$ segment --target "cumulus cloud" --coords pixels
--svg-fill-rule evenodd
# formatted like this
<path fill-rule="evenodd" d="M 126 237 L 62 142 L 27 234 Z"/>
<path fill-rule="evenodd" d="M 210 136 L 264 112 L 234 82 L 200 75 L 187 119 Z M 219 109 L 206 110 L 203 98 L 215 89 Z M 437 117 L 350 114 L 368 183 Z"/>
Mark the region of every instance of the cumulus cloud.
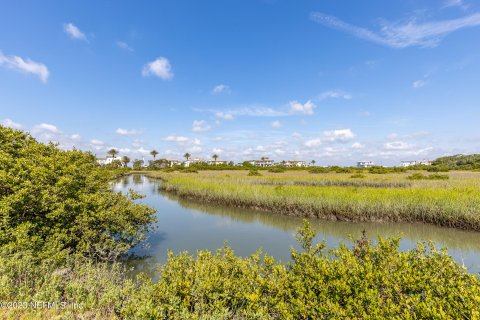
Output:
<path fill-rule="evenodd" d="M 54 125 L 45 123 L 41 123 L 41 124 L 34 126 L 32 130 L 33 133 L 44 132 L 48 132 L 56 134 L 60 134 L 62 132 Z"/>
<path fill-rule="evenodd" d="M 192 124 L 192 131 L 195 132 L 203 132 L 208 131 L 212 128 L 211 127 L 205 120 L 194 120 Z"/>
<path fill-rule="evenodd" d="M 163 139 L 164 141 L 175 142 L 179 142 L 181 143 L 189 141 L 189 138 L 187 137 L 181 136 L 171 135 L 169 136 L 168 136 Z"/>
<path fill-rule="evenodd" d="M 393 48 L 404 48 L 413 46 L 426 47 L 434 47 L 438 45 L 444 36 L 448 34 L 463 28 L 480 26 L 480 13 L 476 13 L 456 19 L 418 23 L 415 17 L 406 22 L 387 23 L 383 23 L 379 32 L 375 32 L 368 29 L 349 24 L 333 16 L 318 12 L 310 14 L 312 20 L 325 26 L 343 31 L 353 35 L 358 38 L 386 46 Z"/>
<path fill-rule="evenodd" d="M 218 95 L 219 94 L 227 94 L 231 93 L 230 87 L 228 85 L 222 84 L 218 84 L 220 85 L 216 85 L 212 90 L 212 94 Z"/>
<path fill-rule="evenodd" d="M 277 121 L 273 121 L 271 124 L 271 127 L 275 129 L 278 129 L 282 127 L 282 125 L 280 121 L 276 120 Z"/>
<path fill-rule="evenodd" d="M 129 129 L 119 128 L 115 130 L 118 135 L 125 136 L 129 136 L 138 134 L 138 131 L 134 129 Z"/>
<path fill-rule="evenodd" d="M 49 70 L 45 65 L 41 63 L 35 62 L 29 59 L 24 59 L 18 56 L 5 56 L 0 50 L 0 66 L 20 72 L 37 76 L 42 82 L 46 83 L 48 79 L 49 75 Z"/>
<path fill-rule="evenodd" d="M 352 129 L 337 129 L 339 130 L 325 131 L 323 135 L 323 139 L 326 141 L 333 142 L 337 141 L 344 142 L 348 141 L 354 138 L 355 134 L 350 130 Z"/>
<path fill-rule="evenodd" d="M 299 113 L 303 114 L 312 115 L 313 114 L 316 107 L 311 100 L 308 100 L 307 102 L 303 104 L 297 101 L 292 101 L 289 103 L 290 107 L 290 112 L 293 113 Z"/>
<path fill-rule="evenodd" d="M 304 144 L 306 145 L 304 146 L 311 148 L 320 146 L 322 143 L 321 139 L 320 138 L 316 138 L 316 139 L 307 140 Z"/>
<path fill-rule="evenodd" d="M 142 71 L 142 75 L 145 77 L 151 76 L 155 76 L 160 78 L 164 80 L 168 80 L 173 78 L 174 76 L 171 65 L 168 59 L 164 57 L 160 57 L 155 60 L 148 63 L 143 67 Z"/>
<path fill-rule="evenodd" d="M 356 142 L 352 144 L 351 148 L 354 149 L 362 149 L 366 146 L 358 142 Z"/>
<path fill-rule="evenodd" d="M 72 39 L 81 40 L 87 40 L 87 38 L 85 34 L 76 26 L 72 23 L 65 23 L 64 26 L 64 32 L 68 34 Z"/>
<path fill-rule="evenodd" d="M 0 123 L 2 125 L 5 127 L 11 128 L 14 129 L 21 129 L 24 127 L 19 123 L 17 123 L 10 119 L 11 118 L 5 118 L 7 119 L 3 119 Z"/>

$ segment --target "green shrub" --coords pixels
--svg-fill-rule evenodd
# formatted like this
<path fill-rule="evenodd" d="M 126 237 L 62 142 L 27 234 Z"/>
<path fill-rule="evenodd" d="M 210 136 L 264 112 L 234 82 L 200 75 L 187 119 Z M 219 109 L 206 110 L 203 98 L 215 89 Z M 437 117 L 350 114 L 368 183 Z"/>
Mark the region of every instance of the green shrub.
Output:
<path fill-rule="evenodd" d="M 262 175 L 259 171 L 255 169 L 251 169 L 248 174 L 248 176 L 262 176 Z"/>
<path fill-rule="evenodd" d="M 407 177 L 407 179 L 412 180 L 448 180 L 449 178 L 449 176 L 448 175 L 436 174 L 431 174 L 427 176 L 423 174 L 419 173 L 415 173 L 412 175 Z"/>
<path fill-rule="evenodd" d="M 273 168 L 269 168 L 268 171 L 268 172 L 277 173 L 282 173 L 286 171 L 286 168 L 280 167 L 271 167 Z"/>
<path fill-rule="evenodd" d="M 449 167 L 448 166 L 444 166 L 440 165 L 438 166 L 429 166 L 427 169 L 428 172 L 447 172 L 449 171 Z"/>
<path fill-rule="evenodd" d="M 320 167 L 312 167 L 314 168 L 310 168 L 308 171 L 313 174 L 318 173 L 325 173 L 329 172 L 329 169 L 328 168 Z"/>
<path fill-rule="evenodd" d="M 366 176 L 360 173 L 358 173 L 351 175 L 350 178 L 357 179 L 361 179 L 366 178 Z"/>
<path fill-rule="evenodd" d="M 429 180 L 448 180 L 449 178 L 449 176 L 445 174 L 430 174 L 428 177 Z"/>

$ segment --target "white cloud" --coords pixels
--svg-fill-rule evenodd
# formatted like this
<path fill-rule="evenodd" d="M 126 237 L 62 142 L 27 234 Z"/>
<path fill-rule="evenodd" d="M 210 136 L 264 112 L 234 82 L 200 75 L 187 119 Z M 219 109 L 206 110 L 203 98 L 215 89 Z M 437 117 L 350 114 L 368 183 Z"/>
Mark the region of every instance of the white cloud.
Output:
<path fill-rule="evenodd" d="M 150 151 L 145 149 L 142 147 L 141 147 L 137 149 L 136 148 L 135 152 L 141 154 L 142 156 L 146 156 L 150 154 Z"/>
<path fill-rule="evenodd" d="M 134 51 L 132 47 L 129 46 L 126 42 L 120 41 L 116 41 L 116 43 L 114 44 L 118 45 L 116 46 L 122 49 L 127 51 L 132 52 Z"/>
<path fill-rule="evenodd" d="M 44 123 L 43 123 L 33 127 L 32 131 L 33 133 L 46 132 L 46 131 L 52 133 L 56 134 L 60 134 L 61 132 L 55 125 Z"/>
<path fill-rule="evenodd" d="M 216 94 L 216 95 L 224 93 L 225 94 L 227 94 L 231 93 L 230 87 L 228 85 L 222 84 L 218 84 L 220 85 L 215 86 L 212 91 L 212 94 Z"/>
<path fill-rule="evenodd" d="M 74 134 L 70 136 L 70 139 L 78 141 L 79 140 L 81 140 L 81 136 L 78 134 Z"/>
<path fill-rule="evenodd" d="M 139 133 L 137 130 L 133 129 L 129 130 L 130 129 L 119 128 L 115 130 L 118 135 L 127 136 L 135 135 Z"/>
<path fill-rule="evenodd" d="M 316 139 L 307 140 L 304 144 L 306 145 L 304 146 L 311 148 L 320 146 L 322 143 L 321 139 L 320 138 L 316 138 Z"/>
<path fill-rule="evenodd" d="M 224 120 L 231 120 L 238 116 L 264 117 L 271 117 L 284 116 L 288 114 L 268 107 L 258 106 L 254 106 L 252 107 L 247 107 L 223 111 L 213 110 L 207 110 L 207 112 L 213 112 L 217 118 L 220 118 Z M 201 112 L 205 110 L 200 110 L 196 110 Z"/>
<path fill-rule="evenodd" d="M 193 153 L 197 153 L 202 151 L 202 148 L 198 146 L 194 146 L 190 148 L 189 151 Z"/>
<path fill-rule="evenodd" d="M 271 127 L 275 129 L 278 129 L 282 127 L 282 125 L 280 121 L 276 120 L 277 121 L 273 121 L 271 124 Z"/>
<path fill-rule="evenodd" d="M 207 131 L 211 129 L 211 127 L 206 121 L 202 120 L 194 120 L 192 124 L 192 131 L 195 132 L 203 132 Z"/>
<path fill-rule="evenodd" d="M 27 58 L 26 60 L 18 56 L 6 56 L 0 51 L 0 65 L 13 70 L 24 73 L 31 74 L 38 76 L 41 81 L 45 83 L 47 82 L 49 75 L 48 68 L 44 64 L 35 62 Z"/>
<path fill-rule="evenodd" d="M 328 98 L 339 98 L 349 100 L 353 97 L 351 95 L 341 90 L 328 90 L 330 91 L 326 91 L 320 94 L 318 97 L 319 100 L 324 100 Z"/>
<path fill-rule="evenodd" d="M 362 149 L 366 146 L 358 142 L 356 142 L 352 144 L 351 148 L 354 149 Z"/>
<path fill-rule="evenodd" d="M 100 140 L 96 139 L 92 139 L 90 142 L 91 144 L 96 146 L 100 146 L 104 145 L 104 142 Z"/>
<path fill-rule="evenodd" d="M 419 79 L 421 80 L 417 80 L 412 83 L 412 87 L 416 89 L 420 88 L 426 85 L 427 82 L 425 80 Z"/>
<path fill-rule="evenodd" d="M 64 30 L 72 39 L 83 40 L 87 40 L 87 38 L 85 34 L 77 27 L 72 23 L 65 23 L 64 26 Z"/>
<path fill-rule="evenodd" d="M 301 137 L 302 135 L 301 134 L 297 132 L 293 132 L 292 135 L 292 137 L 297 138 Z"/>
<path fill-rule="evenodd" d="M 310 115 L 314 113 L 313 109 L 317 107 L 311 102 L 313 101 L 309 100 L 304 104 L 299 103 L 301 102 L 296 101 L 292 101 L 288 104 L 290 104 L 290 112 L 293 113 L 299 113 L 306 114 Z"/>
<path fill-rule="evenodd" d="M 19 123 L 17 123 L 12 120 L 8 118 L 5 119 L 0 122 L 1 126 L 2 124 L 5 128 L 6 127 L 14 129 L 22 129 L 23 126 Z"/>
<path fill-rule="evenodd" d="M 172 142 L 183 143 L 189 141 L 189 139 L 188 137 L 172 135 L 169 135 L 162 140 Z"/>
<path fill-rule="evenodd" d="M 352 129 L 337 129 L 339 130 L 325 131 L 323 135 L 324 140 L 331 142 L 339 141 L 344 142 L 352 139 L 356 136 L 355 135 L 351 130 Z"/>
<path fill-rule="evenodd" d="M 465 4 L 463 0 L 447 0 L 445 1 L 444 2 L 444 8 L 454 7 L 458 7 L 464 10 L 468 9 L 470 7 L 466 4 Z"/>
<path fill-rule="evenodd" d="M 221 149 L 217 148 L 213 148 L 212 152 L 215 154 L 219 155 L 224 151 Z"/>
<path fill-rule="evenodd" d="M 409 144 L 405 142 L 401 141 L 396 141 L 392 142 L 388 142 L 384 144 L 384 148 L 387 150 L 404 150 L 413 148 L 414 146 L 413 144 Z"/>
<path fill-rule="evenodd" d="M 151 76 L 156 76 L 164 80 L 166 80 L 170 79 L 174 77 L 174 75 L 171 69 L 171 65 L 168 59 L 164 57 L 160 57 L 155 60 L 146 64 L 143 68 L 142 70 L 142 74 L 144 77 Z"/>
<path fill-rule="evenodd" d="M 234 116 L 230 113 L 220 112 L 216 112 L 215 115 L 218 118 L 225 120 L 233 120 L 234 118 Z"/>
<path fill-rule="evenodd" d="M 379 44 L 394 48 L 404 48 L 412 46 L 429 47 L 434 47 L 438 45 L 443 37 L 448 34 L 457 30 L 468 27 L 480 26 L 480 12 L 459 18 L 450 20 L 436 21 L 421 23 L 417 23 L 414 17 L 407 22 L 389 23 L 384 23 L 381 28 L 380 32 L 374 32 L 368 29 L 355 26 L 347 23 L 333 16 L 317 12 L 311 14 L 312 20 L 323 25 L 349 33 L 359 38 Z"/>

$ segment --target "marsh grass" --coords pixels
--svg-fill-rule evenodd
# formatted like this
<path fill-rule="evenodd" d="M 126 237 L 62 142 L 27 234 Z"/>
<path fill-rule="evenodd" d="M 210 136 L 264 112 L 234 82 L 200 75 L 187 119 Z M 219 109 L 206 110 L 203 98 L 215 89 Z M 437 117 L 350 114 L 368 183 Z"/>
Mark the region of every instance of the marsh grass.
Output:
<path fill-rule="evenodd" d="M 398 172 L 386 174 L 368 174 L 360 181 L 351 180 L 349 173 L 328 173 L 312 175 L 307 171 L 276 173 L 262 172 L 263 176 L 251 176 L 245 171 L 203 171 L 198 174 L 152 173 L 150 177 L 161 177 L 164 181 L 161 188 L 180 196 L 213 203 L 221 203 L 232 206 L 250 208 L 270 211 L 275 213 L 305 217 L 314 217 L 348 221 L 391 221 L 422 222 L 463 229 L 480 230 L 480 174 L 475 172 L 462 172 L 448 173 L 449 180 L 408 180 L 409 172 Z"/>

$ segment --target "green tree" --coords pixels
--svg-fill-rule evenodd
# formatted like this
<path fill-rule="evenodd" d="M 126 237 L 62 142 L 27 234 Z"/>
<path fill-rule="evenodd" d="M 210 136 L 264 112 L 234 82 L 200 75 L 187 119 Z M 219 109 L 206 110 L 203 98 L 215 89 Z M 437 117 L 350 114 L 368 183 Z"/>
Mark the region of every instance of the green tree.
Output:
<path fill-rule="evenodd" d="M 116 155 L 118 155 L 119 151 L 113 148 L 111 149 L 106 153 L 112 156 L 112 158 L 115 158 Z"/>
<path fill-rule="evenodd" d="M 311 162 L 312 166 L 314 166 L 316 162 L 317 161 L 313 160 Z"/>
<path fill-rule="evenodd" d="M 220 157 L 216 154 L 213 154 L 212 157 L 216 163 L 216 160 Z"/>
<path fill-rule="evenodd" d="M 0 226 L 0 247 L 2 254 L 13 255 L 22 250 L 29 250 L 30 254 L 39 259 L 62 260 L 73 254 L 91 258 L 112 261 L 142 240 L 154 219 L 153 210 L 146 206 L 132 202 L 138 195 L 133 193 L 127 196 L 112 191 L 109 183 L 113 176 L 107 170 L 100 168 L 92 154 L 76 150 L 70 151 L 63 151 L 53 144 L 44 145 L 38 142 L 27 133 L 0 126 Z"/>
<path fill-rule="evenodd" d="M 139 159 L 135 159 L 133 162 L 133 169 L 138 170 L 142 168 L 144 164 L 144 161 Z"/>
<path fill-rule="evenodd" d="M 150 153 L 153 157 L 155 161 L 156 155 L 160 154 L 155 150 L 152 150 Z"/>
<path fill-rule="evenodd" d="M 122 160 L 122 164 L 123 162 L 124 167 L 127 167 L 128 163 L 130 163 L 131 160 L 130 159 L 128 156 L 123 156 L 121 162 Z"/>
<path fill-rule="evenodd" d="M 191 153 L 190 155 L 187 151 L 187 153 L 185 153 L 183 157 L 188 161 L 190 159 L 191 155 Z"/>

